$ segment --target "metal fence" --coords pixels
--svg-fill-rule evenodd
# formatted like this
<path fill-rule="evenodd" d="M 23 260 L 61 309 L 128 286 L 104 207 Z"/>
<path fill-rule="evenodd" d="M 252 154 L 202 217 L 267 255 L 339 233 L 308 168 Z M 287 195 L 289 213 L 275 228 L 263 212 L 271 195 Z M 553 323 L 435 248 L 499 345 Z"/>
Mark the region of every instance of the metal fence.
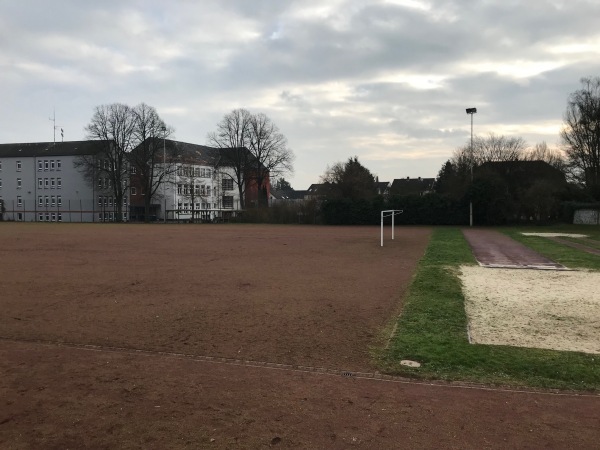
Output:
<path fill-rule="evenodd" d="M 118 216 L 119 208 L 122 215 L 121 220 L 126 222 L 128 218 L 129 205 L 124 205 L 120 208 L 115 204 L 110 204 L 96 200 L 88 199 L 66 199 L 51 196 L 47 201 L 19 200 L 4 201 L 3 206 L 2 219 L 6 221 L 41 222 L 114 222 L 118 220 Z"/>

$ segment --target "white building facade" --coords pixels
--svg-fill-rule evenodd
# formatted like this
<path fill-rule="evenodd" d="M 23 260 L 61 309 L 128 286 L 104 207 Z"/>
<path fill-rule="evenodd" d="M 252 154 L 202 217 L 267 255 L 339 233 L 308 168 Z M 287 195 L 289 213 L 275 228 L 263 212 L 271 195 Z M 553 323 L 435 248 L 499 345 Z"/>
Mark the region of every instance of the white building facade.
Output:
<path fill-rule="evenodd" d="M 127 195 L 122 205 L 117 205 L 112 194 L 112 188 L 106 177 L 99 177 L 94 181 L 87 179 L 75 163 L 80 158 L 85 155 L 93 157 L 100 155 L 106 143 L 102 141 L 70 141 L 72 142 L 0 144 L 0 196 L 3 206 L 2 220 L 36 222 L 102 222 L 115 220 L 119 208 L 125 215 L 128 210 L 128 200 Z"/>
<path fill-rule="evenodd" d="M 235 171 L 231 166 L 223 163 L 222 152 L 228 150 L 170 140 L 164 143 L 165 154 L 155 168 L 155 177 L 162 173 L 168 174 L 157 187 L 152 199 L 149 212 L 151 220 L 168 221 L 187 221 L 210 222 L 230 219 L 237 216 L 241 211 L 239 190 L 235 181 Z M 146 194 L 141 186 L 142 182 L 136 182 L 136 169 L 132 167 L 132 180 L 130 194 L 132 208 L 131 213 L 133 220 L 143 220 L 145 213 L 143 200 Z"/>

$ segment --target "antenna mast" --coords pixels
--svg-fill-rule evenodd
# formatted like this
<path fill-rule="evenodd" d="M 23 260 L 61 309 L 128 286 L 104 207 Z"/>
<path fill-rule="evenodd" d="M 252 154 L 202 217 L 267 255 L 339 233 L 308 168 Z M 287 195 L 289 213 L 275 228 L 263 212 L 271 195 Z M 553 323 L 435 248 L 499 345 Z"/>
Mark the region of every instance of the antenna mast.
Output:
<path fill-rule="evenodd" d="M 55 108 L 53 108 L 53 117 L 48 119 L 52 121 L 53 121 L 53 143 L 55 146 L 56 140 L 56 129 L 59 128 L 60 128 L 61 132 L 61 142 L 64 142 L 64 131 L 62 127 L 56 125 L 55 112 Z"/>

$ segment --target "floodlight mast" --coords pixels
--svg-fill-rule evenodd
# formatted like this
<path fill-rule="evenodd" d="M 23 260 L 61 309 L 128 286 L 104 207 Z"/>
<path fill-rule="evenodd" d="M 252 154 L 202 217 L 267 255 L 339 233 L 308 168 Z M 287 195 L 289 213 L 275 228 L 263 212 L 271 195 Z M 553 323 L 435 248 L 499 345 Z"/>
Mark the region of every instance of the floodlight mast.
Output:
<path fill-rule="evenodd" d="M 465 112 L 471 116 L 471 131 L 470 154 L 470 168 L 471 186 L 473 183 L 473 155 L 474 157 L 473 150 L 473 115 L 478 112 L 476 108 L 467 108 Z M 472 192 L 472 188 L 471 190 L 469 210 L 469 222 L 471 228 L 473 225 L 473 211 Z"/>

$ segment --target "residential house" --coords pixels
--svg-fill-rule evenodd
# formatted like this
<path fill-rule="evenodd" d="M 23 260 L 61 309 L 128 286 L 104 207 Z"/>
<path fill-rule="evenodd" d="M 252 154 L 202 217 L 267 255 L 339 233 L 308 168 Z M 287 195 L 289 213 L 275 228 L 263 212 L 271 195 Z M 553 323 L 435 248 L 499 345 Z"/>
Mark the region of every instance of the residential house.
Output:
<path fill-rule="evenodd" d="M 389 189 L 389 195 L 424 195 L 433 192 L 434 188 L 435 178 L 420 178 L 422 177 L 414 178 L 407 177 L 400 179 L 394 179 Z"/>

